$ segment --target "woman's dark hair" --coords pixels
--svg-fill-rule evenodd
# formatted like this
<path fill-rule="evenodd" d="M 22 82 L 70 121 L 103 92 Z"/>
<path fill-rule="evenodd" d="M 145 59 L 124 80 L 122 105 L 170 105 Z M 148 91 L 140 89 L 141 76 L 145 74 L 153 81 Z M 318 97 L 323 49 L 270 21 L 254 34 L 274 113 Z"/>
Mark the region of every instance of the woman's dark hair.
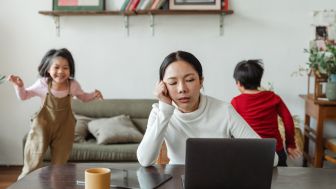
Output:
<path fill-rule="evenodd" d="M 159 72 L 160 81 L 163 80 L 164 75 L 167 67 L 172 63 L 177 61 L 180 60 L 184 61 L 188 63 L 195 69 L 199 76 L 200 80 L 204 79 L 203 78 L 203 72 L 201 64 L 197 58 L 192 54 L 188 52 L 182 51 L 178 51 L 170 54 L 164 59 L 160 67 L 160 74 Z"/>
<path fill-rule="evenodd" d="M 41 62 L 38 67 L 38 72 L 41 77 L 44 77 L 51 78 L 50 74 L 48 72 L 52 64 L 54 58 L 59 57 L 61 57 L 67 60 L 69 64 L 70 73 L 70 77 L 73 78 L 74 78 L 75 74 L 75 67 L 74 60 L 70 52 L 70 51 L 65 48 L 60 48 L 62 49 L 52 49 L 47 52 L 42 59 Z"/>
<path fill-rule="evenodd" d="M 235 68 L 233 76 L 237 83 L 239 81 L 242 86 L 246 89 L 256 89 L 261 86 L 260 85 L 263 74 L 264 69 L 262 60 L 245 60 L 238 63 Z"/>

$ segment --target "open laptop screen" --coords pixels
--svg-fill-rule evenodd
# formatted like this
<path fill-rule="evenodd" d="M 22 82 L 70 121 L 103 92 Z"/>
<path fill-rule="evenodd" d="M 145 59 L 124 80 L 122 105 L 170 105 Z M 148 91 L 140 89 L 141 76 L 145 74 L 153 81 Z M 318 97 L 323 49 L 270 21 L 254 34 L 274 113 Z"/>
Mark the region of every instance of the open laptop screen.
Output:
<path fill-rule="evenodd" d="M 268 189 L 271 187 L 273 164 L 275 152 L 276 139 L 235 139 L 213 138 L 188 138 L 186 146 L 185 179 L 184 187 L 188 189 L 191 188 L 237 188 L 241 189 L 248 188 Z"/>

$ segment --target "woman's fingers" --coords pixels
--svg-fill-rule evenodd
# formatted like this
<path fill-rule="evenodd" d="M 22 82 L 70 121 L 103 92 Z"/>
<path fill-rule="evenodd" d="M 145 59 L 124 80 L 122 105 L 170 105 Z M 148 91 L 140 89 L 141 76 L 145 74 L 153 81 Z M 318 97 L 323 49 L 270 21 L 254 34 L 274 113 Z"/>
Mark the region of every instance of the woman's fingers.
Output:
<path fill-rule="evenodd" d="M 158 83 L 157 81 L 156 86 L 154 90 L 154 94 L 157 98 L 161 99 L 159 98 L 164 94 L 164 90 L 163 83 L 162 81 L 159 82 Z"/>
<path fill-rule="evenodd" d="M 158 82 L 156 82 L 156 86 L 154 90 L 154 94 L 156 98 L 160 101 L 162 101 L 168 104 L 171 104 L 172 102 L 171 98 L 169 96 L 167 88 L 164 82 L 162 81 Z"/>

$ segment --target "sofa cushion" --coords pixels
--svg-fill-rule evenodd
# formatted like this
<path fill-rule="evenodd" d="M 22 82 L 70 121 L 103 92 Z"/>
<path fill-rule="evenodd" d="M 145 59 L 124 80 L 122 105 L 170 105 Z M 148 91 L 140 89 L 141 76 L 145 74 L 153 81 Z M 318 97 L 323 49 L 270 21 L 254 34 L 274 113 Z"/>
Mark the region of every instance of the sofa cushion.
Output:
<path fill-rule="evenodd" d="M 143 136 L 143 134 L 139 131 L 136 128 L 130 119 L 130 117 L 125 115 L 119 115 L 121 116 L 117 116 L 110 118 L 106 118 L 96 119 L 89 122 L 88 125 L 89 131 L 94 135 L 96 139 L 98 144 L 124 143 L 137 143 L 141 141 Z"/>
<path fill-rule="evenodd" d="M 144 134 L 146 130 L 147 126 L 148 118 L 133 118 L 132 120 L 134 124 L 141 133 Z"/>
<path fill-rule="evenodd" d="M 88 124 L 93 118 L 88 117 L 81 115 L 77 115 L 76 113 L 75 117 L 77 121 L 76 120 L 75 133 L 74 142 L 77 143 L 84 142 L 88 136 L 89 135 Z"/>

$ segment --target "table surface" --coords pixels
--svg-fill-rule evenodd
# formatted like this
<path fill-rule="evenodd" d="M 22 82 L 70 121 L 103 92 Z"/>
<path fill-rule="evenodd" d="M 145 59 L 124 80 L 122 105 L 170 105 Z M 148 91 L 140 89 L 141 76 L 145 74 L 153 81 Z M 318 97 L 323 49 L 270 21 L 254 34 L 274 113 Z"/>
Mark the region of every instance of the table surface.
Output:
<path fill-rule="evenodd" d="M 101 167 L 136 170 L 140 168 L 139 163 L 79 163 L 75 164 L 68 164 L 61 166 L 49 166 L 38 169 L 28 175 L 10 186 L 8 189 L 24 189 L 28 188 L 41 189 L 47 189 L 51 188 L 56 189 L 83 189 L 84 185 L 77 185 L 75 181 L 79 178 L 83 178 L 84 170 L 91 167 Z M 305 167 L 279 167 L 273 169 L 272 185 L 272 189 L 294 188 L 299 189 L 329 189 L 336 186 L 336 169 L 309 168 Z M 182 184 L 181 177 L 184 173 L 184 165 L 158 165 L 146 168 L 146 170 L 151 172 L 153 171 L 163 173 L 170 174 L 174 177 L 162 185 L 158 188 L 171 188 L 177 189 L 182 188 Z"/>
<path fill-rule="evenodd" d="M 314 100 L 314 97 L 311 95 L 306 95 L 300 94 L 299 97 L 305 100 L 310 100 L 314 102 L 316 104 L 323 106 L 334 106 L 336 105 L 336 101 L 335 100 L 331 101 L 327 100 L 328 99 L 322 100 Z"/>

